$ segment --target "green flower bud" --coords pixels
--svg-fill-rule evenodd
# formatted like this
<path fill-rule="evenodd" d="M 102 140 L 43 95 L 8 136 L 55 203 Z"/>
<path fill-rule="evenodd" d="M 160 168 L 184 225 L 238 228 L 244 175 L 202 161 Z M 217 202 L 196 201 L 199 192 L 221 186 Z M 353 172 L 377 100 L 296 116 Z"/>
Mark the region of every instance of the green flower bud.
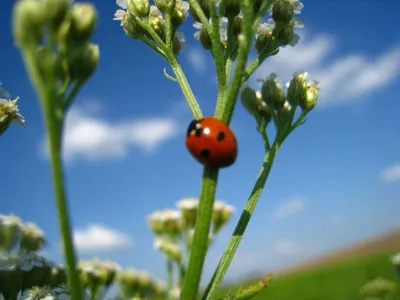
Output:
<path fill-rule="evenodd" d="M 152 286 L 153 291 L 156 296 L 165 296 L 166 292 L 166 287 L 165 283 L 161 282 L 153 281 L 153 288 Z"/>
<path fill-rule="evenodd" d="M 138 281 L 138 274 L 136 270 L 132 268 L 129 268 L 124 271 L 120 273 L 119 272 L 118 280 L 122 295 L 126 298 L 131 298 L 135 297 L 138 291 L 139 286 Z"/>
<path fill-rule="evenodd" d="M 202 9 L 207 19 L 211 18 L 210 17 L 210 11 L 209 0 L 197 0 L 198 3 Z M 190 7 L 190 11 L 193 17 L 197 22 L 201 22 L 200 19 L 197 14 L 193 9 L 194 8 Z"/>
<path fill-rule="evenodd" d="M 263 83 L 261 89 L 262 99 L 269 107 L 274 108 L 281 108 L 284 104 L 286 100 L 286 96 L 281 83 L 276 79 L 276 75 L 275 73 L 271 73 Z"/>
<path fill-rule="evenodd" d="M 182 217 L 183 225 L 185 229 L 190 229 L 194 228 L 196 221 L 197 216 L 198 204 L 199 203 L 198 199 L 190 198 L 186 198 L 181 200 L 177 204 L 181 212 Z"/>
<path fill-rule="evenodd" d="M 201 29 L 199 36 L 199 39 L 204 49 L 209 50 L 211 49 L 212 45 L 211 38 L 205 29 Z"/>
<path fill-rule="evenodd" d="M 96 9 L 93 4 L 85 3 L 77 3 L 72 6 L 71 13 L 71 28 L 73 31 L 73 38 L 75 41 L 84 42 L 89 40 L 93 34 L 95 28 L 97 24 L 97 13 Z"/>
<path fill-rule="evenodd" d="M 137 16 L 141 18 L 147 18 L 150 12 L 150 5 L 149 0 L 127 0 L 127 5 L 129 13 L 135 16 Z"/>
<path fill-rule="evenodd" d="M 257 122 L 259 131 L 267 126 L 270 121 L 271 121 L 272 117 L 270 109 L 264 101 L 262 101 L 262 97 L 260 92 L 256 92 L 249 87 L 245 87 L 241 93 L 241 97 L 242 103 L 249 113 L 254 116 Z"/>
<path fill-rule="evenodd" d="M 127 35 L 133 39 L 137 39 L 141 36 L 145 34 L 146 32 L 137 22 L 131 15 L 127 13 L 123 17 L 123 24 L 124 30 Z"/>
<path fill-rule="evenodd" d="M 185 45 L 185 39 L 183 33 L 179 32 L 177 32 L 174 38 L 173 43 L 173 52 L 175 56 L 178 56 L 183 49 L 184 49 Z"/>
<path fill-rule="evenodd" d="M 176 0 L 154 0 L 154 2 L 156 6 L 162 13 L 166 13 L 167 11 L 171 11 L 175 8 L 176 2 Z"/>
<path fill-rule="evenodd" d="M 25 121 L 24 117 L 21 114 L 18 107 L 17 102 L 20 99 L 17 97 L 16 99 L 11 101 L 7 99 L 1 99 L 0 97 L 0 136 L 7 130 L 11 123 L 15 123 L 24 127 Z M 0 249 L 1 247 L 1 241 L 0 243 Z"/>
<path fill-rule="evenodd" d="M 43 4 L 43 9 L 45 10 L 46 14 L 45 14 L 47 21 L 53 29 L 57 30 L 60 26 L 68 12 L 70 6 L 72 2 L 71 0 L 42 0 Z"/>
<path fill-rule="evenodd" d="M 272 277 L 273 276 L 269 275 L 265 279 L 260 281 L 253 285 L 251 285 L 245 288 L 240 288 L 236 295 L 235 299 L 239 300 L 243 300 L 252 299 L 266 288 L 270 282 Z"/>
<path fill-rule="evenodd" d="M 234 34 L 237 36 L 241 33 L 242 29 L 243 18 L 240 16 L 235 16 L 234 19 L 234 24 L 233 22 L 234 30 Z"/>
<path fill-rule="evenodd" d="M 305 100 L 307 89 L 307 76 L 308 76 L 307 72 L 300 74 L 296 72 L 293 76 L 293 78 L 290 83 L 288 87 L 287 96 L 287 98 L 290 104 L 294 106 L 298 105 L 300 103 L 304 103 L 307 101 Z"/>
<path fill-rule="evenodd" d="M 162 238 L 157 238 L 155 242 L 154 247 L 164 253 L 168 258 L 177 262 L 180 262 L 181 258 L 181 251 L 179 245 L 166 239 Z"/>
<path fill-rule="evenodd" d="M 49 281 L 48 279 L 48 284 L 52 287 L 56 287 L 62 284 L 66 284 L 67 280 L 67 274 L 65 269 L 58 267 L 53 267 L 51 271 L 51 275 Z"/>
<path fill-rule="evenodd" d="M 286 26 L 280 31 L 278 36 L 277 38 L 281 46 L 284 46 L 289 45 L 294 46 L 298 43 L 300 38 L 294 31 L 294 27 L 292 26 Z"/>
<path fill-rule="evenodd" d="M 161 235 L 165 233 L 164 227 L 163 216 L 163 212 L 159 211 L 156 211 L 149 216 L 148 221 L 149 219 L 148 223 L 151 230 L 155 235 Z"/>
<path fill-rule="evenodd" d="M 147 291 L 152 285 L 152 279 L 150 275 L 146 272 L 141 271 L 143 272 L 138 272 L 138 283 L 139 289 L 143 291 Z"/>
<path fill-rule="evenodd" d="M 22 224 L 21 220 L 17 217 L 13 215 L 8 216 L 4 215 L 0 215 L 0 252 L 5 251 L 9 251 L 13 246 L 17 244 L 21 231 Z"/>
<path fill-rule="evenodd" d="M 164 31 L 164 21 L 161 15 L 159 16 L 154 16 L 150 15 L 148 21 L 150 25 L 154 30 L 160 38 L 164 40 L 165 36 Z"/>
<path fill-rule="evenodd" d="M 213 210 L 212 221 L 214 226 L 213 228 L 213 232 L 214 234 L 218 233 L 221 229 L 230 219 L 234 211 L 234 207 L 231 206 L 221 201 L 217 201 L 214 203 Z"/>
<path fill-rule="evenodd" d="M 110 286 L 114 281 L 116 277 L 117 273 L 121 268 L 120 266 L 113 262 L 109 261 L 106 261 L 100 265 L 99 268 L 100 274 L 102 278 L 102 281 L 106 287 Z"/>
<path fill-rule="evenodd" d="M 292 19 L 294 15 L 295 11 L 292 2 L 292 0 L 275 0 L 272 9 L 272 17 L 275 22 L 279 23 L 288 24 Z"/>
<path fill-rule="evenodd" d="M 273 45 L 274 47 L 274 42 L 275 40 L 271 32 L 263 32 L 258 35 L 256 39 L 255 46 L 256 49 L 258 54 L 260 55 L 263 51 L 270 52 L 270 51 L 265 48 L 267 47 L 272 51 Z"/>
<path fill-rule="evenodd" d="M 36 226 L 36 224 L 32 223 L 27 223 L 23 225 L 22 230 L 22 237 L 20 243 L 20 245 L 21 249 L 25 249 L 27 251 L 36 252 L 42 248 L 43 248 L 46 243 L 46 238 L 45 240 L 44 234 L 41 229 Z"/>
<path fill-rule="evenodd" d="M 26 47 L 35 47 L 39 45 L 44 35 L 45 26 L 46 20 L 46 12 L 43 6 L 43 2 L 35 0 L 20 0 L 14 5 L 13 16 L 13 30 L 14 40 L 17 46 L 21 48 Z"/>
<path fill-rule="evenodd" d="M 228 18 L 236 16 L 240 13 L 241 7 L 241 2 L 243 1 L 237 0 L 222 0 L 220 3 L 220 14 Z"/>
<path fill-rule="evenodd" d="M 81 81 L 85 81 L 90 78 L 95 71 L 98 65 L 99 61 L 100 54 L 98 46 L 90 43 L 86 43 L 81 45 L 74 49 L 70 56 L 68 60 L 69 66 L 69 70 L 71 78 L 77 80 Z"/>
<path fill-rule="evenodd" d="M 316 105 L 318 101 L 319 88 L 317 86 L 318 82 L 314 81 L 310 84 L 309 84 L 306 90 L 306 94 L 304 98 L 302 98 L 302 102 L 298 103 L 303 110 L 308 112 L 312 110 Z"/>
<path fill-rule="evenodd" d="M 176 3 L 175 7 L 173 11 L 171 21 L 174 28 L 177 29 L 180 25 L 184 24 L 183 23 L 186 19 L 188 14 L 187 11 L 189 10 L 188 3 L 180 0 L 177 0 Z"/>

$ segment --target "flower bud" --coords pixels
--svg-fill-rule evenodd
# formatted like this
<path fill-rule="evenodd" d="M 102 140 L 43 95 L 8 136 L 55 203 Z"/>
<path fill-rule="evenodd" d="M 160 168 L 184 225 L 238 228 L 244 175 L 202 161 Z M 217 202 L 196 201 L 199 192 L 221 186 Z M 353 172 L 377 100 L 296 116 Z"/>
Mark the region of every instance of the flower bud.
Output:
<path fill-rule="evenodd" d="M 122 23 L 126 34 L 133 39 L 137 39 L 141 36 L 145 34 L 146 32 L 129 13 L 128 13 L 123 16 L 123 18 Z"/>
<path fill-rule="evenodd" d="M 152 232 L 156 235 L 161 235 L 165 233 L 163 224 L 162 213 L 161 211 L 156 211 L 149 216 L 148 220 L 149 226 Z"/>
<path fill-rule="evenodd" d="M 153 291 L 156 296 L 165 296 L 166 292 L 166 284 L 163 282 L 153 281 Z"/>
<path fill-rule="evenodd" d="M 138 285 L 140 289 L 141 290 L 146 291 L 151 287 L 152 283 L 152 279 L 150 275 L 146 272 L 145 271 L 141 271 L 137 273 L 138 277 Z"/>
<path fill-rule="evenodd" d="M 197 0 L 198 3 L 202 9 L 207 19 L 211 18 L 210 17 L 210 11 L 209 0 Z M 195 11 L 194 11 L 192 7 L 190 7 L 190 11 L 193 17 L 197 22 L 201 22 L 200 18 L 199 17 Z"/>
<path fill-rule="evenodd" d="M 0 136 L 6 131 L 12 122 L 13 122 L 19 125 L 24 126 L 25 122 L 24 118 L 19 111 L 18 107 L 17 102 L 19 98 L 14 99 L 16 100 L 11 101 L 7 99 L 1 99 L 0 97 Z"/>
<path fill-rule="evenodd" d="M 180 25 L 184 24 L 183 23 L 186 19 L 188 15 L 189 6 L 188 2 L 179 0 L 177 0 L 176 3 L 175 7 L 173 11 L 171 20 L 172 24 L 172 25 L 176 30 Z"/>
<path fill-rule="evenodd" d="M 234 30 L 234 34 L 237 36 L 241 33 L 242 29 L 243 17 L 239 16 L 235 16 L 234 19 L 233 24 Z"/>
<path fill-rule="evenodd" d="M 179 246 L 175 243 L 163 238 L 157 238 L 154 244 L 155 249 L 162 251 L 168 258 L 177 262 L 180 262 L 181 258 L 181 251 Z"/>
<path fill-rule="evenodd" d="M 97 13 L 96 9 L 92 4 L 86 3 L 77 3 L 72 6 L 71 13 L 71 28 L 73 32 L 73 37 L 74 41 L 84 42 L 89 40 L 93 34 L 95 28 L 97 24 Z"/>
<path fill-rule="evenodd" d="M 307 76 L 308 76 L 307 72 L 301 74 L 296 72 L 293 76 L 293 78 L 290 83 L 288 87 L 287 94 L 287 98 L 290 104 L 294 106 L 298 105 L 300 103 L 304 103 L 307 101 L 305 100 L 307 89 Z"/>
<path fill-rule="evenodd" d="M 51 275 L 49 281 L 48 279 L 48 284 L 52 287 L 56 287 L 62 284 L 66 284 L 67 279 L 67 275 L 66 270 L 60 267 L 53 267 L 51 271 Z"/>
<path fill-rule="evenodd" d="M 138 280 L 138 274 L 136 270 L 132 268 L 129 268 L 119 273 L 118 280 L 122 295 L 126 298 L 131 298 L 135 297 L 139 287 Z"/>
<path fill-rule="evenodd" d="M 173 52 L 175 56 L 178 56 L 180 53 L 185 47 L 185 38 L 182 32 L 177 32 L 174 38 L 173 43 Z"/>
<path fill-rule="evenodd" d="M 245 87 L 241 93 L 241 97 L 242 103 L 249 113 L 254 116 L 257 122 L 258 128 L 259 131 L 267 126 L 270 121 L 271 121 L 272 117 L 270 109 L 264 101 L 262 101 L 262 97 L 260 92 L 255 92 L 251 87 Z"/>
<path fill-rule="evenodd" d="M 202 29 L 200 32 L 199 39 L 204 49 L 209 50 L 211 49 L 212 45 L 211 38 L 205 29 Z"/>
<path fill-rule="evenodd" d="M 213 210 L 212 221 L 214 226 L 213 228 L 213 232 L 214 234 L 218 233 L 223 226 L 229 221 L 234 211 L 234 207 L 231 206 L 221 201 L 217 201 L 214 203 Z"/>
<path fill-rule="evenodd" d="M 85 81 L 90 78 L 95 71 L 98 65 L 99 61 L 100 54 L 98 46 L 90 43 L 86 43 L 79 46 L 73 50 L 73 52 L 69 58 L 69 69 L 71 78 L 77 80 L 81 81 Z"/>
<path fill-rule="evenodd" d="M 318 89 L 317 84 L 319 82 L 314 81 L 313 81 L 307 86 L 305 98 L 304 96 L 303 101 L 299 103 L 300 106 L 303 110 L 308 112 L 312 110 L 316 105 L 318 101 L 319 87 Z"/>
<path fill-rule="evenodd" d="M 178 202 L 178 206 L 181 212 L 182 217 L 183 225 L 185 229 L 190 229 L 194 228 L 196 221 L 198 206 L 199 202 L 198 199 L 190 198 L 185 198 L 187 199 L 183 199 Z"/>
<path fill-rule="evenodd" d="M 149 17 L 149 23 L 150 25 L 160 38 L 164 39 L 164 22 L 162 18 L 158 17 Z"/>
<path fill-rule="evenodd" d="M 45 10 L 46 14 L 45 14 L 47 21 L 53 29 L 57 30 L 63 21 L 68 12 L 70 6 L 72 2 L 71 0 L 42 0 L 43 4 L 43 9 Z"/>
<path fill-rule="evenodd" d="M 220 3 L 220 14 L 223 16 L 228 17 L 228 18 L 237 16 L 240 12 L 241 8 L 241 1 L 239 0 L 222 0 Z"/>
<path fill-rule="evenodd" d="M 272 8 L 272 18 L 273 18 L 275 22 L 280 23 L 287 24 L 291 21 L 293 17 L 295 12 L 293 7 L 292 0 L 275 0 L 273 5 Z"/>
<path fill-rule="evenodd" d="M 161 214 L 164 229 L 164 233 L 168 235 L 172 238 L 174 238 L 182 234 L 182 221 L 180 211 L 169 209 L 168 209 L 164 211 L 162 215 Z"/>
<path fill-rule="evenodd" d="M 276 75 L 275 73 L 271 73 L 263 83 L 261 89 L 262 99 L 269 107 L 274 108 L 281 108 L 284 104 L 286 100 L 286 96 L 281 83 L 276 79 Z"/>
<path fill-rule="evenodd" d="M 280 31 L 278 36 L 277 37 L 278 40 L 281 46 L 284 46 L 289 45 L 294 46 L 299 42 L 300 38 L 298 34 L 294 33 L 294 27 L 292 26 L 286 26 Z"/>
<path fill-rule="evenodd" d="M 150 10 L 150 5 L 149 0 L 127 0 L 127 5 L 129 13 L 135 16 L 137 16 L 141 18 L 145 18 L 148 17 Z"/>
<path fill-rule="evenodd" d="M 25 47 L 35 47 L 39 45 L 43 37 L 45 28 L 46 16 L 46 12 L 43 6 L 43 2 L 35 0 L 20 0 L 14 5 L 13 18 L 13 30 L 14 40 L 18 47 L 22 48 Z"/>
<path fill-rule="evenodd" d="M 22 237 L 20 243 L 20 245 L 21 249 L 25 249 L 26 251 L 35 252 L 36 252 L 42 248 L 46 243 L 46 239 L 45 239 L 43 231 L 33 223 L 27 223 L 23 225 L 22 230 Z"/>
<path fill-rule="evenodd" d="M 3 251 L 9 251 L 18 241 L 21 231 L 22 224 L 21 220 L 17 217 L 13 215 L 8 216 L 4 215 L 0 215 L 0 252 Z"/>
<path fill-rule="evenodd" d="M 156 6 L 162 13 L 166 13 L 167 11 L 171 11 L 175 8 L 176 2 L 176 0 L 154 0 L 154 2 Z"/>

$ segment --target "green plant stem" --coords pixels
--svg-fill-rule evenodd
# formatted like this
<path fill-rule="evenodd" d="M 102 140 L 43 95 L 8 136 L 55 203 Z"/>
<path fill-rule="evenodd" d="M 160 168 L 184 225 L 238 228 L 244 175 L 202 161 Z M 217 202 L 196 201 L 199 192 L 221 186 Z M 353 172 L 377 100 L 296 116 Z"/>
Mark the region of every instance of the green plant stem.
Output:
<path fill-rule="evenodd" d="M 222 120 L 224 123 L 229 124 L 231 120 L 236 103 L 239 91 L 241 87 L 243 73 L 246 66 L 247 61 L 250 49 L 252 44 L 251 43 L 253 34 L 252 25 L 253 8 L 252 6 L 253 4 L 251 0 L 245 0 L 243 4 L 243 9 L 244 13 L 243 22 L 242 35 L 240 35 L 238 39 L 239 45 L 239 50 L 238 54 L 237 63 L 234 74 L 232 83 L 230 87 L 228 95 L 224 109 Z"/>
<path fill-rule="evenodd" d="M 171 19 L 172 19 L 171 15 L 171 11 L 170 10 L 165 13 L 166 25 L 166 30 L 165 28 L 166 34 L 166 45 L 168 49 L 173 50 L 172 33 L 173 29 L 172 26 L 171 22 L 172 23 Z"/>
<path fill-rule="evenodd" d="M 56 94 L 51 87 L 47 88 L 42 79 L 40 74 L 37 69 L 37 62 L 34 50 L 29 50 L 23 53 L 24 60 L 30 77 L 35 87 L 42 104 L 42 108 L 46 121 L 49 138 L 50 150 L 53 178 L 55 190 L 56 202 L 58 211 L 59 223 L 62 237 L 63 245 L 68 273 L 68 281 L 71 293 L 72 299 L 77 300 L 82 300 L 82 290 L 79 275 L 76 269 L 76 257 L 72 239 L 71 229 L 66 193 L 64 186 L 64 178 L 61 149 L 61 143 L 62 121 L 50 105 L 54 105 Z"/>
<path fill-rule="evenodd" d="M 192 249 L 187 272 L 182 290 L 180 299 L 185 300 L 193 300 L 197 298 L 204 263 L 208 247 L 209 232 L 211 225 L 213 208 L 216 191 L 219 170 L 218 169 L 206 166 L 204 168 L 202 186 L 194 233 Z"/>
<path fill-rule="evenodd" d="M 212 29 L 208 20 L 198 1 L 196 0 L 188 0 L 190 6 L 195 12 L 199 18 L 204 28 L 211 38 L 212 34 Z"/>
<path fill-rule="evenodd" d="M 167 263 L 166 261 L 167 267 L 167 290 L 170 291 L 172 290 L 173 286 L 173 261 L 171 259 L 167 258 Z"/>
<path fill-rule="evenodd" d="M 261 170 L 250 196 L 232 235 L 230 242 L 222 257 L 218 266 L 211 280 L 204 293 L 202 298 L 207 300 L 211 299 L 226 273 L 240 244 L 243 235 L 248 225 L 256 207 L 270 173 L 274 161 L 280 145 L 276 140 L 270 150 L 266 154 Z"/>
<path fill-rule="evenodd" d="M 84 82 L 82 81 L 78 81 L 80 82 L 76 82 L 71 91 L 65 99 L 64 102 L 64 108 L 62 108 L 66 111 L 70 106 L 72 102 L 75 98 L 80 89 L 83 86 Z"/>
<path fill-rule="evenodd" d="M 212 33 L 211 37 L 212 47 L 212 53 L 214 57 L 217 74 L 218 89 L 218 93 L 216 113 L 222 111 L 227 87 L 225 68 L 225 62 L 226 58 L 224 56 L 223 45 L 220 38 L 220 18 L 216 10 L 216 0 L 209 0 L 210 12 L 212 23 L 211 22 Z M 216 117 L 220 119 L 219 113 Z"/>
<path fill-rule="evenodd" d="M 183 71 L 179 63 L 173 53 L 171 48 L 169 50 L 167 46 L 148 23 L 143 21 L 139 18 L 136 18 L 137 22 L 147 31 L 159 46 L 164 53 L 167 60 L 174 72 L 177 80 L 180 86 L 190 108 L 195 119 L 199 119 L 203 118 L 203 115 L 191 88 Z"/>

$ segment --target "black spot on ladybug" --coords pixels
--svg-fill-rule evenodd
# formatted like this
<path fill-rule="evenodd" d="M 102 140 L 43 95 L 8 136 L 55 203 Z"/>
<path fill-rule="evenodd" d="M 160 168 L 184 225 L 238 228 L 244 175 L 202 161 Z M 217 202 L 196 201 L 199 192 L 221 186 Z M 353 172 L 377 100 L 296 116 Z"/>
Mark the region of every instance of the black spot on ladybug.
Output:
<path fill-rule="evenodd" d="M 201 156 L 206 158 L 210 156 L 210 150 L 208 149 L 204 149 L 203 151 L 202 149 Z"/>
<path fill-rule="evenodd" d="M 217 141 L 221 142 L 222 141 L 226 138 L 224 137 L 226 137 L 224 132 L 219 132 L 219 134 L 217 136 Z"/>
<path fill-rule="evenodd" d="M 189 125 L 187 131 L 187 136 L 189 136 L 192 130 L 194 130 L 196 128 L 196 124 L 200 121 L 196 120 L 193 120 Z"/>
<path fill-rule="evenodd" d="M 198 137 L 202 135 L 203 133 L 203 128 L 196 128 L 195 131 L 195 135 Z"/>

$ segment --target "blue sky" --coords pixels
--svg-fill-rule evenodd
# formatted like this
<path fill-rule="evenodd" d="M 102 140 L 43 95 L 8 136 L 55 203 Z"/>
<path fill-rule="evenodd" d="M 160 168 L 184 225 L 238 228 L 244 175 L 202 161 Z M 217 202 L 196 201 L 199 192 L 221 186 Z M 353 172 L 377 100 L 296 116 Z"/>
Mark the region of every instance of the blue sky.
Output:
<path fill-rule="evenodd" d="M 260 68 L 257 77 L 264 77 L 273 71 L 286 82 L 294 71 L 308 71 L 312 79 L 319 79 L 321 88 L 320 105 L 309 117 L 308 121 L 287 140 L 278 156 L 268 183 L 228 277 L 234 278 L 254 270 L 269 271 L 295 263 L 301 260 L 400 226 L 400 141 L 397 137 L 400 124 L 400 103 L 397 99 L 400 92 L 400 28 L 392 25 L 400 8 L 399 1 L 304 1 L 305 7 L 300 17 L 306 28 L 298 30 L 302 41 L 294 48 L 286 48 Z M 118 22 L 111 20 L 117 7 L 113 0 L 94 1 L 99 12 L 99 23 L 93 42 L 100 44 L 101 58 L 97 72 L 81 91 L 70 113 L 66 130 L 66 170 L 70 207 L 75 231 L 87 242 L 80 245 L 79 256 L 84 259 L 95 257 L 112 259 L 122 265 L 148 270 L 160 278 L 164 276 L 164 262 L 161 254 L 153 250 L 153 237 L 146 223 L 146 217 L 155 210 L 175 207 L 175 202 L 184 197 L 198 197 L 202 170 L 200 165 L 191 158 L 184 146 L 185 131 L 191 117 L 178 85 L 163 76 L 164 60 L 143 44 L 129 39 L 123 32 Z M 26 120 L 26 128 L 12 126 L 1 138 L 1 186 L 0 214 L 15 213 L 25 221 L 35 222 L 45 231 L 50 243 L 44 253 L 61 263 L 58 228 L 48 161 L 44 149 L 45 132 L 37 98 L 27 78 L 20 54 L 13 44 L 10 24 L 13 1 L 2 1 L 0 12 L 0 33 L 3 39 L 0 61 L 0 78 L 4 88 L 14 96 L 20 96 L 20 109 Z M 263 143 L 255 129 L 255 122 L 239 103 L 231 125 L 239 140 L 239 156 L 235 165 L 221 171 L 217 197 L 237 207 L 236 214 L 210 250 L 205 270 L 204 281 L 209 277 L 220 257 L 254 183 L 263 159 Z M 193 21 L 190 17 L 182 28 L 188 42 L 180 60 L 204 113 L 213 114 L 216 95 L 214 67 L 210 56 L 193 37 Z"/>

